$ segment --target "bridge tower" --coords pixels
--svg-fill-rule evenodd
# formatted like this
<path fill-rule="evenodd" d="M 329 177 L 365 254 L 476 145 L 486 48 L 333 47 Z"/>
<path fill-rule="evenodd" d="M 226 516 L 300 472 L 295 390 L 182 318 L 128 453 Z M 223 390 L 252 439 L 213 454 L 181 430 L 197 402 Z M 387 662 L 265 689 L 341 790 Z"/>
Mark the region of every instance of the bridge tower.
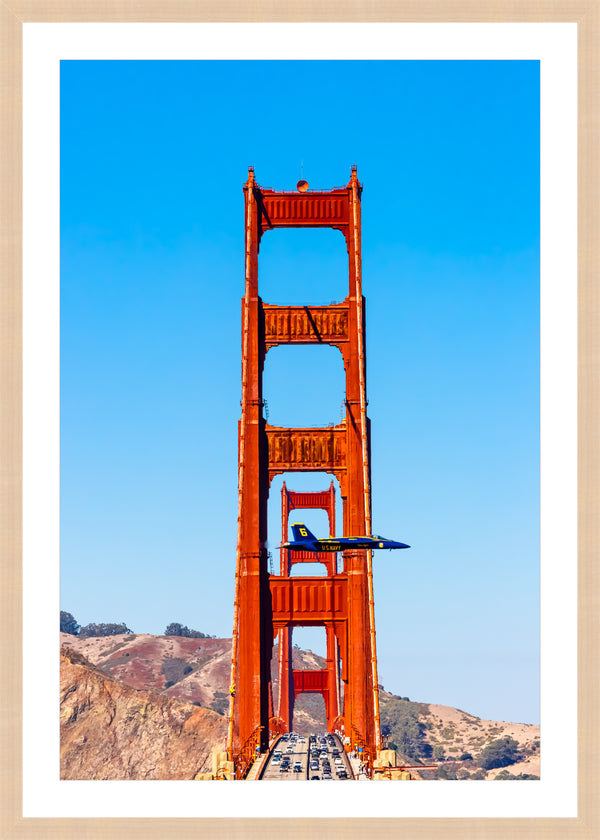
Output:
<path fill-rule="evenodd" d="M 276 474 L 297 471 L 330 472 L 338 481 L 343 501 L 343 535 L 371 533 L 370 470 L 370 429 L 366 411 L 365 315 L 361 271 L 361 186 L 354 166 L 347 186 L 326 191 L 309 191 L 303 183 L 298 191 L 277 191 L 260 187 L 250 166 L 245 192 L 245 293 L 242 303 L 242 395 L 238 437 L 238 524 L 228 753 L 236 763 L 236 775 L 243 774 L 258 744 L 265 751 L 273 718 L 270 668 L 274 636 L 295 626 L 323 626 L 339 652 L 343 690 L 342 720 L 346 736 L 362 747 L 367 764 L 374 758 L 380 743 L 371 551 L 345 550 L 342 570 L 324 577 L 296 577 L 269 574 L 267 551 L 267 505 L 270 483 Z M 269 230 L 296 228 L 330 227 L 343 233 L 348 255 L 349 291 L 343 302 L 326 306 L 280 306 L 262 302 L 258 288 L 258 257 L 261 238 Z M 345 418 L 340 424 L 321 428 L 286 428 L 267 425 L 263 411 L 262 375 L 267 351 L 280 344 L 325 344 L 337 347 L 342 354 L 345 372 Z"/>
<path fill-rule="evenodd" d="M 339 680 L 340 664 L 338 643 L 331 625 L 326 625 L 326 669 L 309 671 L 292 670 L 292 638 L 291 627 L 282 627 L 279 631 L 279 701 L 278 715 L 289 732 L 292 728 L 294 702 L 298 694 L 306 692 L 321 693 L 325 702 L 327 727 L 330 732 L 341 711 L 341 696 Z M 288 539 L 288 525 L 290 512 L 295 509 L 323 509 L 328 515 L 330 536 L 335 536 L 335 487 L 332 481 L 329 489 L 321 492 L 296 492 L 288 490 L 284 481 L 282 488 L 282 543 Z M 323 563 L 326 567 L 328 578 L 337 573 L 337 553 L 331 552 L 292 551 L 281 548 L 280 573 L 281 577 L 290 577 L 292 566 L 297 563 Z"/>

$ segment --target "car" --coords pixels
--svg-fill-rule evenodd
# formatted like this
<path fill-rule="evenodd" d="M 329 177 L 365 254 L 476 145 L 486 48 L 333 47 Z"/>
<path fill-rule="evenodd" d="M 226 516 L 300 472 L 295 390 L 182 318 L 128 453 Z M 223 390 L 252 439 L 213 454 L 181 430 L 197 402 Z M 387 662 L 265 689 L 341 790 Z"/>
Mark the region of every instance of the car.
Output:
<path fill-rule="evenodd" d="M 317 770 L 319 769 L 319 765 L 317 761 L 311 761 L 310 765 L 310 769 L 313 770 Z"/>
<path fill-rule="evenodd" d="M 348 777 L 347 771 L 344 769 L 340 769 L 337 773 L 338 778 L 341 779 L 347 779 Z"/>
<path fill-rule="evenodd" d="M 278 756 L 274 757 L 273 756 L 272 762 L 275 766 L 277 763 L 277 765 L 281 763 L 281 757 L 276 757 Z"/>
<path fill-rule="evenodd" d="M 338 756 L 334 758 L 334 763 L 337 765 L 343 765 L 344 763 L 343 759 L 340 757 Z"/>
<path fill-rule="evenodd" d="M 283 764 L 283 762 L 279 768 L 279 771 L 280 773 L 289 771 L 290 765 L 288 764 Z"/>
<path fill-rule="evenodd" d="M 310 777 L 310 780 L 320 780 L 320 776 L 316 775 L 314 775 Z"/>
<path fill-rule="evenodd" d="M 299 762 L 295 762 L 293 768 L 293 772 L 297 773 L 302 772 L 302 764 Z"/>

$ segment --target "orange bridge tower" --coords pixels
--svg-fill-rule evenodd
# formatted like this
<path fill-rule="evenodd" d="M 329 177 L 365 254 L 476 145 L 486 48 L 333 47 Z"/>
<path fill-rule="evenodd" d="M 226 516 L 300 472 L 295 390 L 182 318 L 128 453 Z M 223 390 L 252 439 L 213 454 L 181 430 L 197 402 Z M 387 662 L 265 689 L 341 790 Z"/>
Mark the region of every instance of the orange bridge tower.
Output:
<path fill-rule="evenodd" d="M 340 668 L 339 646 L 332 626 L 330 622 L 326 626 L 326 668 L 321 670 L 294 670 L 292 664 L 292 640 L 291 627 L 287 625 L 279 629 L 279 701 L 278 716 L 287 731 L 291 731 L 294 704 L 296 697 L 303 692 L 320 693 L 324 698 L 328 730 L 332 731 L 340 724 L 341 700 L 339 676 Z M 329 523 L 329 536 L 335 536 L 335 487 L 332 481 L 329 489 L 321 492 L 296 492 L 289 490 L 284 481 L 282 489 L 282 543 L 288 539 L 289 513 L 295 509 L 321 509 L 327 512 Z M 281 548 L 280 576 L 289 579 L 293 564 L 321 562 L 325 565 L 328 578 L 337 573 L 337 554 L 333 552 L 292 551 Z"/>
<path fill-rule="evenodd" d="M 361 185 L 354 165 L 348 185 L 326 191 L 309 191 L 305 182 L 300 182 L 296 191 L 275 191 L 258 186 L 251 166 L 245 187 L 245 293 L 242 303 L 242 395 L 238 437 L 238 524 L 228 754 L 236 764 L 236 777 L 243 777 L 257 746 L 266 751 L 271 728 L 290 725 L 291 709 L 280 706 L 285 715 L 274 717 L 271 688 L 271 662 L 274 638 L 280 633 L 280 650 L 294 626 L 325 626 L 328 643 L 328 667 L 322 672 L 293 671 L 288 657 L 287 683 L 293 693 L 319 690 L 326 699 L 328 722 L 361 747 L 367 765 L 376 757 L 380 742 L 371 551 L 344 550 L 342 571 L 330 559 L 327 577 L 291 577 L 288 558 L 283 558 L 279 575 L 269 574 L 267 550 L 267 505 L 270 483 L 276 474 L 298 471 L 329 472 L 338 480 L 343 504 L 343 535 L 371 534 L 370 461 L 370 428 L 366 410 L 365 311 L 361 272 Z M 324 227 L 342 232 L 348 253 L 349 293 L 343 302 L 326 306 L 279 306 L 262 302 L 258 288 L 258 257 L 261 238 L 267 230 Z M 267 351 L 280 344 L 324 344 L 336 346 L 342 354 L 345 372 L 345 418 L 339 425 L 317 428 L 274 427 L 267 424 L 263 409 L 262 375 Z M 337 662 L 341 662 L 341 687 L 336 684 Z M 289 694 L 280 686 L 280 699 Z M 285 667 L 285 655 L 280 662 L 280 670 Z"/>

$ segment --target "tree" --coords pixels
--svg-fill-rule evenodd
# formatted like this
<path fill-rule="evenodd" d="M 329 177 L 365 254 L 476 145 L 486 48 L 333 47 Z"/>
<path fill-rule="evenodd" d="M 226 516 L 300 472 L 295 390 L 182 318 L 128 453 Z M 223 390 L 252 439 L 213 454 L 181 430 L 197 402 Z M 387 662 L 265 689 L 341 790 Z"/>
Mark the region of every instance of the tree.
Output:
<path fill-rule="evenodd" d="M 174 622 L 167 626 L 164 633 L 165 636 L 178 636 L 188 638 L 211 638 L 208 635 L 196 630 L 191 630 L 186 626 L 184 626 L 179 623 Z"/>
<path fill-rule="evenodd" d="M 81 628 L 79 635 L 82 637 L 96 637 L 111 636 L 123 634 L 131 634 L 134 632 L 127 627 L 125 623 L 116 624 L 112 623 L 101 623 L 99 624 L 91 623 Z"/>
<path fill-rule="evenodd" d="M 60 611 L 60 632 L 66 633 L 77 636 L 80 630 L 80 626 L 70 612 Z"/>
<path fill-rule="evenodd" d="M 398 697 L 391 697 L 382 704 L 380 710 L 381 730 L 382 734 L 389 736 L 398 751 L 409 758 L 416 760 L 431 757 L 431 746 L 424 740 L 425 728 L 419 717 L 422 710 L 421 705 L 405 701 Z"/>
<path fill-rule="evenodd" d="M 443 760 L 445 756 L 445 752 L 444 747 L 438 744 L 434 746 L 433 751 L 433 758 L 437 761 Z"/>
<path fill-rule="evenodd" d="M 164 632 L 165 636 L 173 635 L 177 636 L 181 636 L 186 635 L 182 632 L 185 628 L 179 623 L 170 623 L 166 628 Z"/>
<path fill-rule="evenodd" d="M 505 737 L 491 742 L 482 750 L 478 758 L 478 763 L 483 769 L 488 770 L 499 767 L 504 767 L 514 763 L 520 758 L 519 748 L 519 744 L 513 737 Z"/>

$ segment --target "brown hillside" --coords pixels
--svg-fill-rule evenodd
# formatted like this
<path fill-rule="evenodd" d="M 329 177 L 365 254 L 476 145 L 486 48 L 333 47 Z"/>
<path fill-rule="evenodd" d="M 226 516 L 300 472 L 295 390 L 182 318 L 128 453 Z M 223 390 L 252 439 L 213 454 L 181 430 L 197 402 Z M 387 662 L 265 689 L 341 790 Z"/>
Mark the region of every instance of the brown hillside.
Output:
<path fill-rule="evenodd" d="M 142 690 L 155 690 L 188 703 L 195 703 L 221 713 L 226 709 L 229 695 L 228 691 L 231 663 L 231 639 L 194 639 L 175 636 L 155 636 L 148 634 L 140 634 L 85 638 L 61 633 L 61 644 L 81 653 L 98 668 L 126 685 Z"/>
<path fill-rule="evenodd" d="M 193 639 L 176 636 L 155 636 L 148 634 L 123 634 L 114 636 L 85 638 L 61 633 L 61 644 L 82 654 L 101 671 L 136 689 L 159 691 L 169 697 L 208 708 L 224 715 L 228 713 L 232 639 Z M 324 702 L 320 695 L 299 696 L 295 709 L 295 728 L 304 735 L 316 730 L 323 730 L 326 726 Z M 309 651 L 304 651 L 294 647 L 292 653 L 293 667 L 312 670 L 326 667 L 325 659 Z M 278 646 L 274 645 L 272 662 L 273 696 L 276 707 L 278 703 Z"/>
<path fill-rule="evenodd" d="M 61 644 L 89 659 L 86 679 L 76 688 L 80 707 L 74 720 L 68 719 L 62 731 L 66 778 L 105 778 L 103 762 L 113 763 L 96 737 L 87 727 L 104 726 L 108 737 L 106 749 L 111 749 L 121 773 L 110 778 L 193 778 L 201 763 L 207 770 L 211 747 L 224 743 L 227 723 L 231 661 L 231 639 L 200 639 L 142 634 L 84 638 L 61 633 Z M 431 771 L 423 777 L 495 779 L 498 773 L 540 775 L 540 726 L 484 720 L 448 706 L 407 701 L 380 688 L 380 702 L 383 730 L 398 747 L 398 762 L 437 764 L 440 772 Z M 326 729 L 324 700 L 318 694 L 305 694 L 297 698 L 294 710 L 294 729 L 303 734 Z M 520 761 L 502 770 L 483 771 L 478 764 L 479 753 L 491 742 L 509 736 L 519 742 Z M 188 734 L 189 726 L 177 733 L 183 715 L 194 715 L 193 723 L 198 725 L 197 741 L 203 740 L 199 731 L 214 732 L 214 744 L 206 734 L 203 750 L 197 755 L 185 739 L 176 744 L 162 719 L 175 722 L 175 739 Z M 293 647 L 293 667 L 299 669 L 322 669 L 327 662 L 319 655 Z M 107 695 L 120 699 L 119 708 L 141 709 L 147 696 L 153 714 L 144 718 L 139 711 L 124 712 L 118 720 L 106 709 Z M 274 707 L 278 707 L 278 646 L 274 645 L 271 671 Z M 146 761 L 137 751 L 142 738 L 153 742 L 149 754 L 156 750 L 164 757 Z M 76 663 L 71 652 L 68 667 L 84 669 L 84 662 Z M 142 775 L 154 773 L 172 773 L 181 762 L 181 775 Z M 78 721 L 84 714 L 81 731 L 77 729 Z M 102 724 L 104 714 L 111 722 Z M 82 736 L 89 740 L 76 743 Z"/>
<path fill-rule="evenodd" d="M 173 780 L 192 779 L 199 773 L 210 771 L 212 747 L 225 748 L 227 724 L 225 718 L 210 710 L 183 703 L 154 691 L 139 691 L 101 672 L 76 651 L 63 648 L 61 652 L 60 688 L 61 760 L 61 779 L 117 780 L 122 779 L 154 779 Z"/>
<path fill-rule="evenodd" d="M 451 707 L 429 703 L 429 713 L 421 718 L 426 727 L 425 740 L 433 746 L 440 745 L 444 750 L 444 762 L 457 762 L 462 754 L 469 753 L 475 759 L 490 742 L 508 737 L 515 739 L 523 756 L 523 760 L 504 768 L 497 768 L 487 771 L 485 779 L 494 779 L 503 769 L 514 775 L 522 773 L 540 776 L 540 725 L 485 720 Z M 473 770 L 472 765 L 468 762 L 464 762 L 465 768 Z"/>

